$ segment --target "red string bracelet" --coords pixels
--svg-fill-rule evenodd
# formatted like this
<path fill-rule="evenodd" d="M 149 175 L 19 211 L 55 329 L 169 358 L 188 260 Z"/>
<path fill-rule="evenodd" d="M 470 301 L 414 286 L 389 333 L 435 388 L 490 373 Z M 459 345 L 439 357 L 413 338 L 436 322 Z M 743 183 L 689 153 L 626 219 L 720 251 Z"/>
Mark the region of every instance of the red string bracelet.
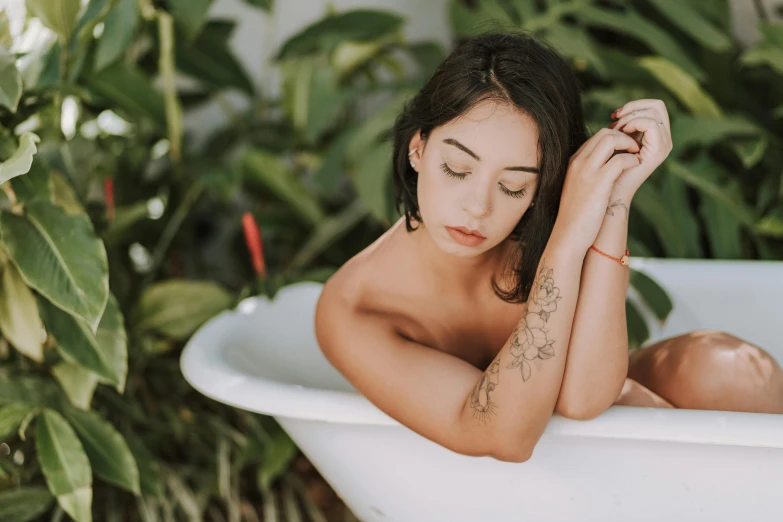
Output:
<path fill-rule="evenodd" d="M 600 250 L 592 244 L 590 248 L 594 250 L 600 254 L 621 264 L 622 265 L 627 266 L 629 263 L 629 254 L 630 254 L 628 249 L 626 249 L 625 254 L 622 258 L 617 258 L 610 255 Z"/>

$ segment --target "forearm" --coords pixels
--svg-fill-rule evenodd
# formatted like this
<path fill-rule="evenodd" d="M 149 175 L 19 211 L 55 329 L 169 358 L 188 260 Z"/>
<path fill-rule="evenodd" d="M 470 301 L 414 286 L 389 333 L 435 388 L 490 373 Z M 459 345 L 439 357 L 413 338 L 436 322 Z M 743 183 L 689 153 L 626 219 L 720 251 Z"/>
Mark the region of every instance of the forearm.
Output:
<path fill-rule="evenodd" d="M 622 389 L 628 371 L 628 351 L 625 303 L 630 270 L 590 249 L 585 257 L 563 382 L 555 411 L 570 418 L 592 418 L 599 415 L 613 404 Z M 627 246 L 628 216 L 631 198 L 617 196 L 609 200 L 612 202 L 595 242 L 597 248 L 615 257 L 622 257 Z"/>
<path fill-rule="evenodd" d="M 577 300 L 584 251 L 572 248 L 567 242 L 553 235 L 542 256 L 523 315 L 508 340 L 476 384 L 465 402 L 462 413 L 462 425 L 473 434 L 492 441 L 491 446 L 497 448 L 498 457 L 529 454 L 542 434 L 554 410 L 562 381 Z"/>

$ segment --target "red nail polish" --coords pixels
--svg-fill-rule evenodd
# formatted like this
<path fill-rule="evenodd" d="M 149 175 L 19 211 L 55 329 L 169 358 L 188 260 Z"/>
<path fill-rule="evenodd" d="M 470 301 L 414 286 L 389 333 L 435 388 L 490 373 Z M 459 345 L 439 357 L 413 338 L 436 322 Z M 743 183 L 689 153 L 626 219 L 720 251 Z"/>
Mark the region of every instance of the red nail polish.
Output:
<path fill-rule="evenodd" d="M 614 122 L 608 127 L 611 129 L 612 129 L 616 126 L 618 122 Z"/>

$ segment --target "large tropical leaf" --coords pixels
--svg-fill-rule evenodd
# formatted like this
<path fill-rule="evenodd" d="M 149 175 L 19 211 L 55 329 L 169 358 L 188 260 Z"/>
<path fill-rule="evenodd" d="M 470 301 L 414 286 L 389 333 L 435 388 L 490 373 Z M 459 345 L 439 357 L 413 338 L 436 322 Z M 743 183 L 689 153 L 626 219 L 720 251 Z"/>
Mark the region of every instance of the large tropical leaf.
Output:
<path fill-rule="evenodd" d="M 133 115 L 148 118 L 154 122 L 162 129 L 166 126 L 164 102 L 161 92 L 154 88 L 149 78 L 139 70 L 122 62 L 117 62 L 97 72 L 86 74 L 84 79 L 87 86 L 93 91 L 111 103 Z"/>
<path fill-rule="evenodd" d="M 104 29 L 98 41 L 93 70 L 98 71 L 113 63 L 123 56 L 125 51 L 134 38 L 139 18 L 137 0 L 117 0 L 116 4 L 105 19 L 104 24 Z"/>
<path fill-rule="evenodd" d="M 22 79 L 16 66 L 14 55 L 7 49 L 0 44 L 0 106 L 4 106 L 12 112 L 16 112 L 17 106 L 22 94 Z"/>
<path fill-rule="evenodd" d="M 6 212 L 0 213 L 0 232 L 5 248 L 19 269 L 26 283 L 64 311 L 84 319 L 95 330 L 105 307 L 109 294 L 107 257 L 103 242 L 95 235 L 90 219 L 86 215 L 70 216 L 60 208 L 46 201 L 34 201 L 26 205 L 24 215 L 20 216 Z"/>
<path fill-rule="evenodd" d="M 95 334 L 85 322 L 66 313 L 42 299 L 39 301 L 45 323 L 57 342 L 57 349 L 65 359 L 94 373 L 106 381 L 114 385 L 121 391 L 124 386 L 127 369 L 127 358 L 126 337 L 121 313 L 115 299 L 111 298 L 107 305 Z"/>
<path fill-rule="evenodd" d="M 14 264 L 0 261 L 0 330 L 5 338 L 20 352 L 39 363 L 43 361 L 43 345 L 46 338 L 46 333 L 40 318 L 34 294 L 25 283 Z"/>
<path fill-rule="evenodd" d="M 103 479 L 138 495 L 140 494 L 139 473 L 136 462 L 123 436 L 111 425 L 94 412 L 80 410 L 73 408 L 66 408 L 65 416 L 77 433 L 87 455 L 94 473 Z"/>
<path fill-rule="evenodd" d="M 208 11 L 212 4 L 213 0 L 165 0 L 179 28 L 185 36 L 186 40 L 191 41 L 199 34 L 207 20 Z"/>
<path fill-rule="evenodd" d="M 26 0 L 26 5 L 28 12 L 34 16 L 38 17 L 43 24 L 54 31 L 60 36 L 62 41 L 68 41 L 77 24 L 78 16 L 81 6 L 80 0 Z"/>
<path fill-rule="evenodd" d="M 346 40 L 365 41 L 379 38 L 399 29 L 402 25 L 405 18 L 394 13 L 375 10 L 365 10 L 359 9 L 342 13 L 330 15 L 309 26 L 286 41 L 277 55 L 276 60 L 282 60 L 299 56 L 303 56 L 321 51 L 330 51 L 341 42 Z"/>
<path fill-rule="evenodd" d="M 93 394 L 96 387 L 100 380 L 99 376 L 80 365 L 64 360 L 52 367 L 52 374 L 58 382 L 65 392 L 71 404 L 85 410 L 89 409 Z"/>
<path fill-rule="evenodd" d="M 73 429 L 57 411 L 47 409 L 38 416 L 36 431 L 36 447 L 39 461 L 49 489 L 57 498 L 58 502 L 65 512 L 78 522 L 91 522 L 92 486 L 92 473 L 89 460 L 80 441 Z"/>
<path fill-rule="evenodd" d="M 694 7 L 692 3 L 679 0 L 647 0 L 675 26 L 705 47 L 715 52 L 723 52 L 729 50 L 732 44 L 731 37 L 718 28 L 706 17 L 701 15 L 698 9 Z"/>
<path fill-rule="evenodd" d="M 138 302 L 135 314 L 136 326 L 140 331 L 154 331 L 175 339 L 184 339 L 190 336 L 201 324 L 229 307 L 233 301 L 232 296 L 214 281 L 194 281 L 170 279 L 148 287 L 142 294 Z"/>
<path fill-rule="evenodd" d="M 36 520 L 49 509 L 54 499 L 48 490 L 42 487 L 33 486 L 25 487 L 11 488 L 0 492 L 0 519 L 4 522 L 28 522 Z"/>
<path fill-rule="evenodd" d="M 35 134 L 31 132 L 24 132 L 20 138 L 19 145 L 15 152 L 6 160 L 0 164 L 0 184 L 18 176 L 27 173 L 31 168 L 34 156 L 37 151 L 36 143 L 41 139 Z"/>
<path fill-rule="evenodd" d="M 188 44 L 179 41 L 175 46 L 176 62 L 179 70 L 197 79 L 214 88 L 236 87 L 250 94 L 254 94 L 254 88 L 250 79 L 241 65 L 231 52 L 228 46 L 228 39 L 232 25 L 222 21 L 208 22 L 192 43 Z"/>
<path fill-rule="evenodd" d="M 700 87 L 696 79 L 683 68 L 677 64 L 662 57 L 654 56 L 639 58 L 639 64 L 654 75 L 662 85 L 668 89 L 681 103 L 690 109 L 692 113 L 699 116 L 718 117 L 722 115 L 722 111 L 713 98 Z"/>
<path fill-rule="evenodd" d="M 324 218 L 324 214 L 318 202 L 300 182 L 293 172 L 283 162 L 280 157 L 260 149 L 249 149 L 244 154 L 240 161 L 245 173 L 245 179 L 250 183 L 262 186 L 281 200 L 287 203 L 295 213 L 299 215 L 304 221 L 312 225 L 318 224 Z"/>

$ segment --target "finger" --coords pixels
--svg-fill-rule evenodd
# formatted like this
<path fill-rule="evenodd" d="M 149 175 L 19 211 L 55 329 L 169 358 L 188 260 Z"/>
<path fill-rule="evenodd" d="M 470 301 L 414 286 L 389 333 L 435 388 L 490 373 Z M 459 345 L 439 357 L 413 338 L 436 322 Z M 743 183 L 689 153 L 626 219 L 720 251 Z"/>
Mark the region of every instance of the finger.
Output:
<path fill-rule="evenodd" d="M 576 152 L 571 156 L 575 159 L 580 156 L 585 157 L 590 154 L 589 153 L 595 146 L 598 141 L 604 136 L 613 132 L 613 130 L 608 128 L 602 128 L 592 136 L 585 141 Z"/>
<path fill-rule="evenodd" d="M 638 166 L 640 162 L 639 158 L 633 154 L 623 153 L 615 156 L 608 161 L 599 171 L 600 175 L 612 181 L 616 180 L 624 171 L 630 168 Z"/>
<path fill-rule="evenodd" d="M 670 128 L 670 123 L 667 109 L 664 102 L 658 99 L 641 99 L 631 101 L 625 104 L 613 113 L 613 117 L 619 118 L 631 112 L 649 107 L 655 108 L 661 117 L 659 121 L 662 121 L 667 128 Z"/>
<path fill-rule="evenodd" d="M 642 108 L 628 113 L 621 117 L 610 125 L 609 128 L 617 130 L 622 130 L 622 126 L 626 124 L 630 120 L 639 116 L 645 116 L 653 118 L 658 121 L 662 121 L 658 113 L 654 109 L 650 108 Z"/>
<path fill-rule="evenodd" d="M 627 123 L 623 128 L 623 132 L 627 133 L 640 132 L 644 132 L 643 143 L 650 148 L 652 152 L 664 149 L 670 147 L 670 140 L 668 140 L 668 132 L 664 131 L 659 122 L 651 118 L 643 117 L 637 117 Z"/>
<path fill-rule="evenodd" d="M 615 132 L 601 138 L 589 155 L 587 161 L 587 169 L 597 170 L 603 166 L 617 150 L 626 151 L 630 153 L 638 153 L 640 150 L 640 145 L 632 138 L 626 134 L 619 132 Z"/>

